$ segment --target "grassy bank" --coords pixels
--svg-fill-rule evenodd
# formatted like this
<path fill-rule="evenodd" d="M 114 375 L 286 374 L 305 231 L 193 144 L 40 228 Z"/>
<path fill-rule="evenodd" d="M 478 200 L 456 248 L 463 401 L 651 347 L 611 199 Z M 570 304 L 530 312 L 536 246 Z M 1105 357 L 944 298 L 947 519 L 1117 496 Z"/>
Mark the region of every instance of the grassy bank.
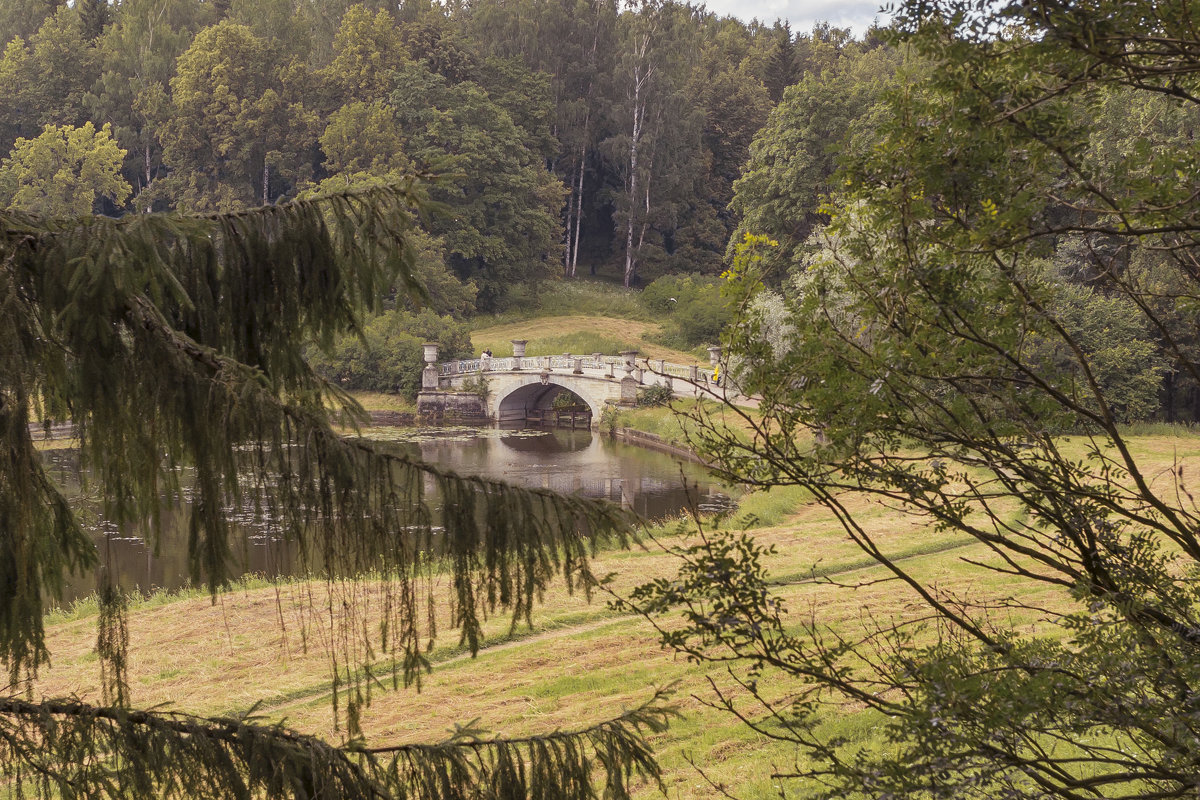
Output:
<path fill-rule="evenodd" d="M 628 428 L 655 435 L 667 443 L 685 447 L 700 432 L 700 426 L 691 418 L 700 410 L 703 418 L 716 428 L 730 430 L 737 436 L 748 438 L 752 429 L 752 424 L 760 419 L 758 412 L 752 409 L 732 409 L 710 400 L 687 399 L 676 399 L 668 406 L 625 408 L 616 408 L 602 421 L 601 428 L 607 432 L 617 428 Z"/>

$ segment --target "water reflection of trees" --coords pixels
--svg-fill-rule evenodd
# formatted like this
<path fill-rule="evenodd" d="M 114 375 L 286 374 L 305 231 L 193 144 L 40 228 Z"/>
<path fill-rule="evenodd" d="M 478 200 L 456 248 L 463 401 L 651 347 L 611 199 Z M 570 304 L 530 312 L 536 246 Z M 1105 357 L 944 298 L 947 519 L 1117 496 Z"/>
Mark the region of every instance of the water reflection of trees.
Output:
<path fill-rule="evenodd" d="M 610 441 L 588 430 L 480 430 L 474 437 L 467 429 L 446 430 L 424 439 L 394 442 L 395 449 L 463 473 L 503 479 L 530 486 L 609 499 L 645 518 L 657 518 L 699 505 L 703 509 L 714 510 L 727 498 L 695 464 L 681 465 L 668 455 Z M 43 453 L 50 475 L 85 509 L 83 516 L 103 559 L 119 584 L 131 589 L 177 588 L 187 582 L 187 533 L 190 508 L 165 502 L 159 511 L 162 524 L 157 541 L 148 541 L 140 525 L 121 531 L 106 522 L 86 496 L 86 482 L 77 450 L 65 449 Z M 252 509 L 253 499 L 246 497 L 247 507 L 227 509 L 233 522 L 233 575 L 244 572 L 272 576 L 289 574 L 295 556 L 288 545 L 272 534 L 270 518 L 257 518 Z M 91 593 L 96 588 L 91 577 L 68 589 L 68 600 Z M 436 518 L 441 510 L 432 480 L 426 487 L 426 497 Z M 190 495 L 185 476 L 183 496 Z"/>

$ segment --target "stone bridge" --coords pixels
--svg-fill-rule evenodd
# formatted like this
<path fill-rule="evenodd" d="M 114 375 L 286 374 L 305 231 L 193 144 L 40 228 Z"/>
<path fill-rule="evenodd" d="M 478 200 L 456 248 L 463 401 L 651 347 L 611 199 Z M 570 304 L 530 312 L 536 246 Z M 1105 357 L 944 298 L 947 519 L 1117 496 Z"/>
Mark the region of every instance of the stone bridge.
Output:
<path fill-rule="evenodd" d="M 710 348 L 710 366 L 684 365 L 639 357 L 637 351 L 624 351 L 617 355 L 591 354 L 528 357 L 524 355 L 526 341 L 513 340 L 514 357 L 508 358 L 482 358 L 437 363 L 437 344 L 425 344 L 425 367 L 417 409 L 434 413 L 440 408 L 444 413 L 475 407 L 475 414 L 503 422 L 539 418 L 554 405 L 555 398 L 566 391 L 575 396 L 575 405 L 588 407 L 591 426 L 596 427 L 605 404 L 635 405 L 640 389 L 656 384 L 669 387 L 676 397 L 709 397 L 721 399 L 725 393 L 713 376 L 721 348 Z M 479 387 L 486 380 L 487 395 L 484 403 L 453 395 Z"/>

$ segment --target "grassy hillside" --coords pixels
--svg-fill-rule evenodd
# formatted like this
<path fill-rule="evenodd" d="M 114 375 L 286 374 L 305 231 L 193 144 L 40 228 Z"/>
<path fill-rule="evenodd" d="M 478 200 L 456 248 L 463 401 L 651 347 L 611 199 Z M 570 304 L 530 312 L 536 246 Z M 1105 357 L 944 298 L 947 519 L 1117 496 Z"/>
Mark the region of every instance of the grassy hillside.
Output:
<path fill-rule="evenodd" d="M 730 717 L 703 705 L 712 695 L 709 679 L 726 688 L 732 682 L 717 668 L 687 663 L 659 650 L 655 634 L 642 620 L 610 611 L 602 596 L 589 601 L 556 587 L 534 615 L 534 627 L 513 630 L 504 616 L 489 621 L 487 643 L 477 659 L 466 657 L 445 627 L 430 657 L 435 666 L 420 691 L 379 691 L 362 720 L 369 740 L 375 744 L 440 739 L 454 722 L 475 721 L 495 732 L 512 735 L 585 725 L 646 699 L 656 687 L 679 681 L 677 699 L 684 717 L 654 742 L 666 771 L 671 798 L 712 797 L 712 789 L 687 762 L 689 758 L 746 800 L 775 796 L 769 773 L 793 766 L 794 755 L 787 747 L 757 739 Z M 174 708 L 203 713 L 240 711 L 262 699 L 260 712 L 302 729 L 337 739 L 330 715 L 326 621 L 306 609 L 325 598 L 325 586 L 260 587 L 225 594 L 213 605 L 206 596 L 146 604 L 130 613 L 130 657 L 133 699 L 139 705 L 169 704 Z M 869 616 L 884 617 L 914 614 L 910 596 L 893 582 L 871 583 L 884 575 L 843 535 L 834 518 L 793 491 L 749 496 L 745 508 L 770 525 L 753 532 L 761 542 L 779 548 L 768 564 L 779 591 L 799 625 L 812 617 L 822 626 L 851 637 Z M 907 517 L 874 504 L 852 507 L 890 554 L 946 591 L 998 598 L 1009 592 L 1005 577 L 970 565 L 964 558 L 987 560 L 984 549 L 956 535 L 919 529 Z M 93 613 L 85 605 L 73 616 L 49 620 L 53 664 L 35 685 L 35 693 L 99 698 Z M 1133 448 L 1149 473 L 1170 481 L 1168 467 L 1182 462 L 1191 476 L 1200 466 L 1200 436 L 1163 433 L 1135 438 Z M 673 571 L 673 560 L 654 548 L 600 554 L 597 573 L 614 573 L 613 591 L 625 593 L 635 584 Z M 878 747 L 877 719 L 850 707 L 829 713 L 829 722 L 854 742 Z M 374 589 L 362 584 L 354 592 L 368 623 L 378 599 Z M 1021 596 L 1030 605 L 1054 606 L 1064 601 L 1046 589 L 1041 597 Z M 852 592 L 814 578 L 836 576 L 841 583 L 865 583 Z M 1008 617 L 1008 624 L 1036 630 L 1039 620 Z M 795 688 L 781 681 L 770 688 L 782 697 Z"/>
<path fill-rule="evenodd" d="M 644 356 L 686 364 L 707 360 L 706 350 L 683 351 L 659 344 L 664 334 L 663 315 L 653 312 L 642 303 L 639 292 L 608 283 L 582 280 L 552 282 L 539 295 L 514 304 L 508 312 L 494 316 L 476 318 L 472 342 L 477 353 L 490 346 L 494 356 L 503 357 L 512 355 L 511 339 L 527 339 L 527 355 L 587 354 L 598 352 L 613 354 L 625 349 L 636 349 Z"/>
<path fill-rule="evenodd" d="M 492 321 L 484 324 L 495 324 L 545 316 L 560 316 L 576 314 L 585 314 L 648 321 L 654 321 L 655 315 L 640 301 L 640 291 L 633 289 L 625 289 L 619 283 L 582 279 L 550 281 L 544 284 L 535 296 L 514 296 L 507 311 L 492 316 Z"/>
<path fill-rule="evenodd" d="M 496 324 L 477 329 L 472 334 L 472 343 L 476 353 L 490 347 L 495 358 L 512 356 L 512 339 L 524 339 L 528 341 L 526 354 L 532 356 L 565 354 L 589 354 L 596 352 L 613 355 L 623 350 L 637 349 L 642 356 L 684 364 L 699 363 L 696 354 L 677 350 L 657 344 L 651 339 L 663 329 L 658 323 L 605 316 L 574 314 L 558 316 L 549 316 Z"/>

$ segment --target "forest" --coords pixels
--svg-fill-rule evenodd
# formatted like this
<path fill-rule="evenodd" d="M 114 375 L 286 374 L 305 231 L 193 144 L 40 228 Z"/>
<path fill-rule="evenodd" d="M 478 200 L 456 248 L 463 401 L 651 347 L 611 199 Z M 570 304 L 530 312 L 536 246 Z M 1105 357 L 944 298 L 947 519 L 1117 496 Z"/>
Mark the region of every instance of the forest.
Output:
<path fill-rule="evenodd" d="M 430 198 L 448 210 L 429 219 L 422 244 L 427 279 L 449 273 L 472 290 L 441 277 L 434 281 L 440 311 L 495 310 L 514 289 L 554 278 L 601 274 L 638 286 L 670 272 L 718 273 L 738 215 L 729 207 L 752 141 L 786 88 L 808 74 L 829 74 L 881 43 L 855 41 L 847 31 L 826 26 L 794 36 L 785 23 L 745 23 L 671 1 L 624 5 L 612 0 L 456 3 L 320 2 L 285 0 L 83 0 L 79 3 L 15 0 L 0 11 L 0 39 L 6 43 L 0 73 L 0 152 L 9 153 L 0 190 L 4 202 L 51 214 L 160 210 L 221 211 L 278 202 L 310 192 L 415 172 L 444 176 L 430 187 Z M 77 166 L 71 186 L 47 172 L 51 152 L 67 152 Z"/>
<path fill-rule="evenodd" d="M 679 346 L 713 344 L 730 315 L 719 295 L 719 277 L 746 232 L 777 240 L 766 282 L 781 287 L 814 249 L 809 236 L 829 219 L 822 209 L 836 168 L 874 144 L 890 88 L 922 81 L 921 59 L 886 43 L 880 28 L 860 36 L 826 25 L 794 33 L 785 22 L 745 22 L 674 2 L 495 0 L 468 3 L 311 2 L 304 0 L 93 0 L 13 0 L 0 10 L 0 151 L 0 205 L 52 216 L 160 211 L 225 212 L 419 175 L 428 209 L 412 242 L 425 298 L 416 304 L 393 292 L 391 307 L 368 331 L 366 340 L 404 356 L 366 376 L 352 365 L 367 358 L 357 339 L 316 360 L 349 387 L 414 391 L 417 343 L 433 336 L 447 356 L 468 354 L 465 319 L 532 303 L 554 281 L 585 277 L 642 288 L 661 282 L 655 295 L 678 296 Z M 1153 329 L 1138 322 L 1121 300 L 1091 289 L 1093 242 L 1067 235 L 1044 257 L 1063 283 L 1062 312 L 1103 365 L 1099 379 L 1113 392 L 1122 419 L 1200 420 L 1200 389 Z M 1125 107 L 1130 97 L 1114 94 L 1091 120 L 1097 157 L 1118 158 L 1164 125 L 1190 125 L 1191 109 L 1174 109 L 1171 116 Z M 1148 130 L 1130 133 L 1131 119 Z"/>

